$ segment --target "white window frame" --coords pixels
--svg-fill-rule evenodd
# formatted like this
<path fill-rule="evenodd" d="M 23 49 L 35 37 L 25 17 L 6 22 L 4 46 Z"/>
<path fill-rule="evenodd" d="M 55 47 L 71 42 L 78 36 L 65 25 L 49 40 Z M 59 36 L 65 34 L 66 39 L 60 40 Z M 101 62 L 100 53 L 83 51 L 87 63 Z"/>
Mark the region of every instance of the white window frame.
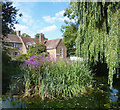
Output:
<path fill-rule="evenodd" d="M 64 48 L 60 47 L 60 58 L 63 58 L 63 49 Z"/>
<path fill-rule="evenodd" d="M 18 44 L 14 43 L 13 46 L 15 48 L 19 47 L 18 46 Z"/>
<path fill-rule="evenodd" d="M 35 44 L 37 43 L 33 42 L 32 44 L 35 48 Z"/>

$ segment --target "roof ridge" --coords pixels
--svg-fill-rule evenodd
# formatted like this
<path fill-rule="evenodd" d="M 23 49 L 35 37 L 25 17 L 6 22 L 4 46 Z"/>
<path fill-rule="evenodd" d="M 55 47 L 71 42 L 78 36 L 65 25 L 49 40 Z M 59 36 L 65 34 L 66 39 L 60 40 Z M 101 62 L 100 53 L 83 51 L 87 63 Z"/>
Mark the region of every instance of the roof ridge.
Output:
<path fill-rule="evenodd" d="M 63 38 L 58 38 L 56 39 L 51 39 L 47 41 L 54 40 L 59 40 Z"/>
<path fill-rule="evenodd" d="M 21 37 L 25 38 L 36 39 L 36 38 L 27 37 L 21 36 Z M 38 40 L 38 39 L 37 38 L 37 40 Z"/>
<path fill-rule="evenodd" d="M 18 36 L 15 34 L 7 34 L 9 35 L 13 35 Z"/>

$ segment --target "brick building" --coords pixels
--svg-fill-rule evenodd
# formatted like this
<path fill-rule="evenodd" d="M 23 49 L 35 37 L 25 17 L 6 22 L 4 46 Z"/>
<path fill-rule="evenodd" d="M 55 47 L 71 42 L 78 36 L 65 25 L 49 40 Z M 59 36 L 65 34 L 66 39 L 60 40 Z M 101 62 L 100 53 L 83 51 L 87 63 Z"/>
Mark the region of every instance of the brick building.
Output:
<path fill-rule="evenodd" d="M 46 46 L 47 52 L 49 52 L 49 53 L 52 57 L 56 59 L 61 58 L 65 58 L 67 55 L 67 50 L 66 46 L 62 43 L 62 39 L 56 39 L 48 40 L 44 40 L 44 35 L 42 33 L 39 35 L 39 39 L 31 38 L 27 37 L 23 37 L 21 36 L 21 32 L 19 31 L 17 31 L 17 35 L 9 34 L 8 35 L 8 36 L 3 39 L 3 46 L 9 47 L 12 48 L 10 54 L 11 52 L 11 55 L 13 59 L 17 56 L 21 54 L 27 54 L 27 52 L 28 48 L 32 45 L 36 45 L 34 44 L 39 43 L 41 42 L 45 44 Z"/>

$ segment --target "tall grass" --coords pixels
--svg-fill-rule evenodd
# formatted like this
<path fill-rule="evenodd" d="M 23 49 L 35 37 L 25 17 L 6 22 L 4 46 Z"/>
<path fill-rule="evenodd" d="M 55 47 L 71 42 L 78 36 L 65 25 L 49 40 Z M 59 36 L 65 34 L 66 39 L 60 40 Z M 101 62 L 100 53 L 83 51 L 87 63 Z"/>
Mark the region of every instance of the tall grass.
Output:
<path fill-rule="evenodd" d="M 87 63 L 81 62 L 71 62 L 67 60 L 61 60 L 54 62 L 53 59 L 51 59 L 49 55 L 47 57 L 39 55 L 40 56 L 35 57 L 35 56 L 30 57 L 29 60 L 25 60 L 25 62 L 22 67 L 23 74 L 24 76 L 24 80 L 25 96 L 31 96 L 38 95 L 44 100 L 47 96 L 47 98 L 51 98 L 66 97 L 64 98 L 70 97 L 77 96 L 82 93 L 86 91 L 88 87 L 89 88 L 92 87 L 93 80 L 93 76 L 88 68 L 88 67 Z"/>
<path fill-rule="evenodd" d="M 66 60 L 60 60 L 56 62 L 53 62 L 53 61 L 49 56 L 47 57 L 39 55 L 38 57 L 33 56 L 28 59 L 30 60 L 25 60 L 25 62 L 22 69 L 24 73 L 25 94 L 25 96 L 36 95 L 40 95 L 40 97 L 44 100 L 45 97 L 49 98 L 66 97 L 70 97 L 77 96 L 82 93 L 86 91 L 88 87 L 89 88 L 92 87 L 93 77 L 93 76 L 89 70 L 87 64 L 83 62 L 69 62 Z"/>

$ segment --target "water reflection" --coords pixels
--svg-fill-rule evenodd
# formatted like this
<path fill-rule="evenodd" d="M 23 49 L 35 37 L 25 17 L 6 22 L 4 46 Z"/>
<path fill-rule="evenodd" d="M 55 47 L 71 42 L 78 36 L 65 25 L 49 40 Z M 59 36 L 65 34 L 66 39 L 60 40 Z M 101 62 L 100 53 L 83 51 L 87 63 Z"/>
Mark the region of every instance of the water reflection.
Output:
<path fill-rule="evenodd" d="M 109 95 L 110 100 L 114 101 L 112 102 L 117 102 L 118 100 L 118 95 L 119 91 L 116 89 L 112 88 L 110 92 L 110 97 Z"/>
<path fill-rule="evenodd" d="M 25 107 L 25 103 L 22 102 L 22 101 L 15 97 L 10 97 L 2 99 L 2 108 L 24 108 Z"/>
<path fill-rule="evenodd" d="M 74 98 L 67 101 L 68 100 L 64 100 L 58 101 L 58 104 L 56 101 L 54 102 L 55 101 L 51 102 L 49 101 L 41 103 L 40 101 L 37 101 L 33 99 L 35 101 L 32 101 L 36 104 L 34 106 L 33 102 L 32 105 L 28 106 L 28 108 L 31 107 L 29 108 L 34 107 L 39 107 L 37 108 L 42 107 L 44 108 L 49 107 L 47 108 L 51 107 L 55 107 L 55 106 L 59 108 L 59 107 L 63 107 L 66 106 L 67 103 L 67 106 L 71 108 L 72 106 L 72 108 L 77 107 L 84 108 L 88 107 L 86 108 L 94 108 L 92 107 L 100 108 L 104 108 L 104 104 L 107 102 L 104 100 L 108 100 L 104 97 L 106 97 L 106 94 L 102 93 L 100 93 L 94 92 L 96 93 L 89 94 L 87 95 Z M 26 104 L 22 101 L 16 97 L 10 97 L 2 99 L 2 108 L 26 108 Z M 108 101 L 110 99 L 112 102 L 113 100 L 113 106 L 115 101 L 116 103 L 118 100 L 118 95 L 119 91 L 116 89 L 112 88 L 110 91 L 109 97 Z M 29 101 L 31 102 L 30 99 Z"/>

